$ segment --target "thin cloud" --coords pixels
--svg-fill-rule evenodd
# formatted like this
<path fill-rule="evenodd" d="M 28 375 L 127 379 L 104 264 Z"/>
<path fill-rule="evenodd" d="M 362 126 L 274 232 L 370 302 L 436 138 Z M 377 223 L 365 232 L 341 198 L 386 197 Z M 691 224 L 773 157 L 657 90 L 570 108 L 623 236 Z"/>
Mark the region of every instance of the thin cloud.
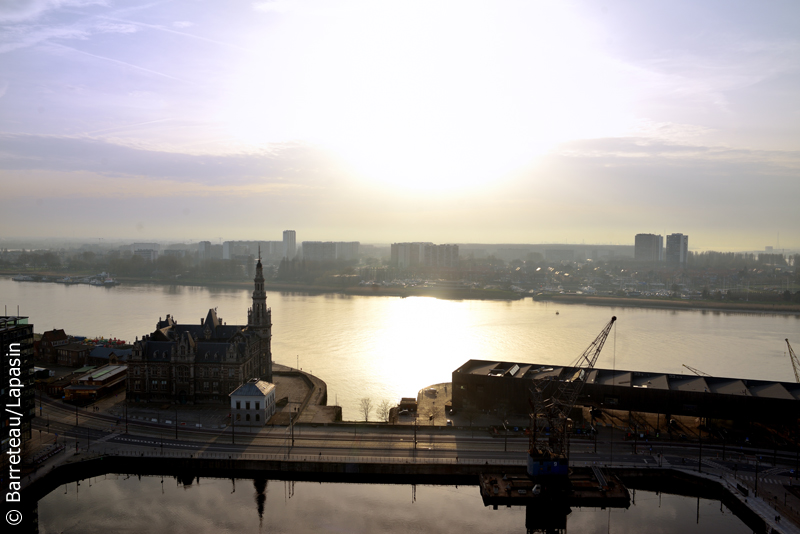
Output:
<path fill-rule="evenodd" d="M 154 120 L 123 125 L 107 128 L 85 132 L 85 135 L 92 135 L 100 133 L 111 132 L 118 132 L 118 131 L 156 123 L 161 123 L 167 121 L 174 120 L 171 118 L 163 118 Z"/>
<path fill-rule="evenodd" d="M 56 43 L 50 43 L 50 46 L 56 47 L 105 61 L 128 67 L 159 76 L 188 84 L 189 82 L 185 80 L 160 72 L 133 64 L 119 60 L 103 56 L 101 56 Z"/>
<path fill-rule="evenodd" d="M 27 1 L 10 1 L 3 2 L 0 8 L 0 22 L 20 22 L 37 18 L 49 11 L 57 10 L 63 8 L 77 8 L 95 5 L 107 6 L 106 0 L 29 0 Z"/>
<path fill-rule="evenodd" d="M 117 19 L 110 17 L 101 17 L 105 19 L 122 23 L 131 24 L 172 34 L 190 38 L 246 52 L 251 52 L 251 50 L 232 44 L 185 32 L 175 30 L 159 25 L 149 24 L 137 21 Z"/>

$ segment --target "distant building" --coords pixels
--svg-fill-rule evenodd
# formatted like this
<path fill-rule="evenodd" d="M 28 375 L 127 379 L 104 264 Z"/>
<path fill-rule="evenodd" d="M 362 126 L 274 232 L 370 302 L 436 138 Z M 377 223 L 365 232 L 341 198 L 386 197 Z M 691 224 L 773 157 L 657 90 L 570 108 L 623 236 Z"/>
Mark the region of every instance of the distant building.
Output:
<path fill-rule="evenodd" d="M 202 241 L 198 243 L 199 260 L 208 260 L 212 258 L 211 249 L 211 243 L 208 241 Z"/>
<path fill-rule="evenodd" d="M 668 265 L 675 267 L 685 267 L 688 257 L 688 236 L 680 233 L 675 233 L 667 236 L 666 243 L 666 261 Z"/>
<path fill-rule="evenodd" d="M 139 256 L 148 261 L 154 262 L 158 258 L 159 254 L 160 245 L 156 243 L 134 243 L 129 247 L 133 256 Z"/>
<path fill-rule="evenodd" d="M 5 452 L 10 445 L 8 440 L 11 429 L 18 429 L 21 440 L 26 442 L 31 436 L 31 424 L 35 414 L 34 379 L 33 366 L 34 354 L 33 325 L 28 323 L 28 317 L 18 316 L 0 316 L 0 356 L 2 367 L 4 385 L 0 389 L 4 409 L 2 417 L 3 436 L 2 451 Z M 12 382 L 15 378 L 19 382 Z"/>
<path fill-rule="evenodd" d="M 56 355 L 56 364 L 72 367 L 82 367 L 88 364 L 89 355 L 94 347 L 73 341 L 67 344 L 59 346 L 55 349 Z"/>
<path fill-rule="evenodd" d="M 459 253 L 458 245 L 452 244 L 444 244 L 440 245 L 426 244 L 423 250 L 423 255 L 424 265 L 428 267 L 441 268 L 449 268 L 454 269 L 458 267 Z"/>
<path fill-rule="evenodd" d="M 302 244 L 302 253 L 304 261 L 310 261 L 324 263 L 328 263 L 338 261 L 349 261 L 358 260 L 360 242 L 334 242 L 304 241 Z"/>
<path fill-rule="evenodd" d="M 296 239 L 296 231 L 292 230 L 284 230 L 283 233 L 283 257 L 289 260 L 294 259 L 297 250 Z"/>
<path fill-rule="evenodd" d="M 400 269 L 422 266 L 436 268 L 458 268 L 459 250 L 458 245 L 452 244 L 447 244 L 437 245 L 430 242 L 409 242 L 407 243 L 395 243 L 391 245 L 391 265 Z"/>
<path fill-rule="evenodd" d="M 335 242 L 336 250 L 335 255 L 337 261 L 351 261 L 358 260 L 360 242 Z"/>
<path fill-rule="evenodd" d="M 635 260 L 652 263 L 663 261 L 663 238 L 661 235 L 649 234 L 636 234 L 635 238 L 634 255 Z"/>
<path fill-rule="evenodd" d="M 303 259 L 308 262 L 331 262 L 335 261 L 336 250 L 335 243 L 331 242 L 311 241 L 304 241 L 302 244 L 302 251 Z"/>
<path fill-rule="evenodd" d="M 124 349 L 108 347 L 95 347 L 90 351 L 88 359 L 88 365 L 99 366 L 111 364 L 113 365 L 126 363 L 132 352 L 131 348 Z"/>
<path fill-rule="evenodd" d="M 276 411 L 275 390 L 274 384 L 254 378 L 230 393 L 231 415 L 234 419 L 234 425 L 253 426 L 264 426 Z"/>
<path fill-rule="evenodd" d="M 120 390 L 124 388 L 127 372 L 127 366 L 123 365 L 104 365 L 72 380 L 69 386 L 64 387 L 64 398 L 65 402 L 80 404 L 90 403 L 102 398 L 119 389 Z"/>
<path fill-rule="evenodd" d="M 159 319 L 154 332 L 135 342 L 128 363 L 127 399 L 134 402 L 227 403 L 229 394 L 251 377 L 257 376 L 271 383 L 272 377 L 271 333 L 271 310 L 267 307 L 262 264 L 260 256 L 256 268 L 252 305 L 248 312 L 247 325 L 227 325 L 212 308 L 199 325 L 179 324 L 174 317 L 167 315 L 166 320 Z"/>
<path fill-rule="evenodd" d="M 35 351 L 36 359 L 45 361 L 49 363 L 57 363 L 57 348 L 69 344 L 71 339 L 63 329 L 52 329 L 54 330 L 44 332 L 40 340 L 35 347 Z"/>
<path fill-rule="evenodd" d="M 575 250 L 571 249 L 546 249 L 545 252 L 545 259 L 549 262 L 571 262 L 575 260 Z"/>
<path fill-rule="evenodd" d="M 391 245 L 391 265 L 398 268 L 404 269 L 421 265 L 424 261 L 424 251 L 426 245 L 432 245 L 432 243 L 415 242 L 411 243 L 395 243 Z"/>

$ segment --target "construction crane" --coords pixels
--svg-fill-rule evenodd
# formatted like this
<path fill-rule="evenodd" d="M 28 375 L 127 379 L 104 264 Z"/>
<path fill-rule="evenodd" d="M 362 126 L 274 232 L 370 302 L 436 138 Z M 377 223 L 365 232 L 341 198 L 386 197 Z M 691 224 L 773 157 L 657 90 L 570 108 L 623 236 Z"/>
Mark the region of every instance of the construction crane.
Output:
<path fill-rule="evenodd" d="M 797 384 L 800 383 L 800 361 L 791 346 L 789 342 L 788 338 L 785 339 L 789 351 L 789 355 L 792 365 Z"/>
<path fill-rule="evenodd" d="M 699 376 L 706 376 L 710 377 L 713 376 L 709 374 L 692 367 L 682 363 L 683 367 L 684 367 L 691 371 L 695 374 Z"/>
<path fill-rule="evenodd" d="M 569 454 L 568 427 L 569 415 L 576 402 L 585 382 L 588 372 L 593 369 L 616 318 L 612 317 L 610 321 L 595 339 L 571 366 L 566 376 L 557 376 L 549 375 L 543 378 L 534 378 L 531 390 L 532 398 L 531 404 L 533 409 L 529 439 L 528 475 L 532 477 L 543 475 L 566 475 L 568 471 L 568 458 Z M 544 420 L 549 431 L 546 445 L 542 445 L 537 442 L 540 424 L 538 420 Z"/>

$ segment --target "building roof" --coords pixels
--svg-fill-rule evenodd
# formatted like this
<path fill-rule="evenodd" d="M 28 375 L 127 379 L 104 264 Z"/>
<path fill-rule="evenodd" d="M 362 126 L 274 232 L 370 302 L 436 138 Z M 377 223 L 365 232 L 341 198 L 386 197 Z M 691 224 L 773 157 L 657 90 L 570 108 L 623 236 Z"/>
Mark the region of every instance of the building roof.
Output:
<path fill-rule="evenodd" d="M 127 370 L 127 365 L 106 365 L 80 376 L 76 381 L 80 383 L 84 382 L 102 380 L 108 380 L 125 373 Z"/>
<path fill-rule="evenodd" d="M 70 339 L 63 329 L 52 329 L 54 330 L 43 332 L 41 340 L 44 341 L 50 342 Z"/>
<path fill-rule="evenodd" d="M 800 400 L 800 384 L 789 382 L 780 382 L 721 377 L 658 373 L 623 370 L 614 370 L 594 368 L 587 372 L 584 379 L 586 384 L 692 392 L 705 392 L 729 395 L 736 395 L 789 400 Z M 575 380 L 578 375 L 576 368 L 562 366 L 478 360 L 469 360 L 453 373 L 478 376 L 501 377 L 510 377 L 516 379 L 549 379 L 565 381 Z M 515 374 L 509 373 L 516 365 L 519 369 Z"/>
<path fill-rule="evenodd" d="M 268 382 L 256 379 L 252 379 L 248 382 L 241 385 L 235 390 L 228 395 L 231 396 L 266 396 L 270 391 L 275 389 L 275 385 Z"/>
<path fill-rule="evenodd" d="M 104 347 L 96 347 L 90 352 L 90 357 L 95 358 L 109 359 L 112 354 L 116 355 L 118 359 L 127 359 L 132 353 L 132 349 L 123 349 Z"/>

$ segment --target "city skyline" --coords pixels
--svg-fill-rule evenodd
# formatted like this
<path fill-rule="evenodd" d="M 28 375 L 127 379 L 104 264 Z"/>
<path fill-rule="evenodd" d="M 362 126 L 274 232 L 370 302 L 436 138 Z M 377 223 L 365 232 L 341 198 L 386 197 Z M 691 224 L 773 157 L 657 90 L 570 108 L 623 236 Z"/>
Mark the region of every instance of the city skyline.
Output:
<path fill-rule="evenodd" d="M 793 199 L 800 197 L 797 105 L 800 8 L 788 1 L 753 7 L 707 0 L 649 7 L 615 0 L 599 7 L 587 1 L 466 3 L 268 1 L 229 6 L 180 1 L 135 6 L 89 0 L 60 0 L 49 2 L 22 2 L 0 8 L 0 179 L 0 222 L 5 237 L 158 240 L 256 240 L 292 227 L 305 240 L 381 243 L 424 241 L 440 243 L 595 243 L 632 245 L 636 233 L 690 235 L 690 250 L 800 249 Z"/>

